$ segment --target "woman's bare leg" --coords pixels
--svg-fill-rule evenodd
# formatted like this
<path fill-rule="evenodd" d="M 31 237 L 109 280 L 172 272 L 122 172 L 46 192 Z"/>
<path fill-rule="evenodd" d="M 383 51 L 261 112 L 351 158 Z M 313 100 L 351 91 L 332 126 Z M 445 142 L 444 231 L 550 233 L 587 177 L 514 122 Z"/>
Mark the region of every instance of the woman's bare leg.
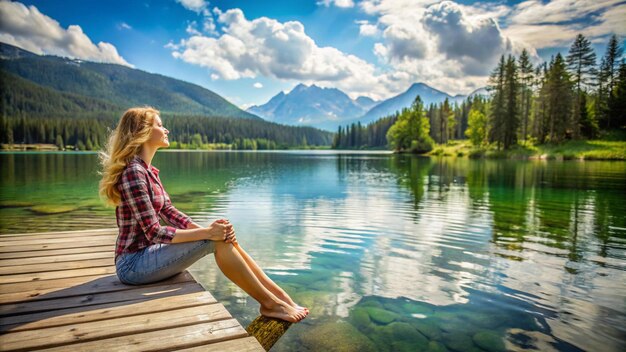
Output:
<path fill-rule="evenodd" d="M 297 305 L 285 291 L 272 280 L 268 277 L 255 261 L 247 253 L 238 243 L 234 243 L 234 246 L 237 250 L 248 266 L 260 282 L 266 288 L 280 299 L 287 303 L 291 306 L 295 308 L 300 310 L 304 310 L 308 312 L 307 308 Z"/>
<path fill-rule="evenodd" d="M 294 308 L 277 297 L 262 284 L 233 245 L 225 242 L 215 241 L 215 256 L 217 264 L 225 275 L 232 281 L 261 304 L 260 310 L 262 315 L 276 318 L 292 322 L 297 322 L 303 319 L 307 314 Z"/>

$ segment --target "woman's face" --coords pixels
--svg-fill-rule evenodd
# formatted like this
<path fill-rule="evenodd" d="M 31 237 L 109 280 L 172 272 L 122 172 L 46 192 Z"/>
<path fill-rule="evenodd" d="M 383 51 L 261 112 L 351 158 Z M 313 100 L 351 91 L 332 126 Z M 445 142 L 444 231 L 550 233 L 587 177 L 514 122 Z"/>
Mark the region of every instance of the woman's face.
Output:
<path fill-rule="evenodd" d="M 169 131 L 163 126 L 160 116 L 156 115 L 154 119 L 153 124 L 151 136 L 150 140 L 148 142 L 150 145 L 156 147 L 156 148 L 167 147 L 170 145 L 168 138 Z"/>

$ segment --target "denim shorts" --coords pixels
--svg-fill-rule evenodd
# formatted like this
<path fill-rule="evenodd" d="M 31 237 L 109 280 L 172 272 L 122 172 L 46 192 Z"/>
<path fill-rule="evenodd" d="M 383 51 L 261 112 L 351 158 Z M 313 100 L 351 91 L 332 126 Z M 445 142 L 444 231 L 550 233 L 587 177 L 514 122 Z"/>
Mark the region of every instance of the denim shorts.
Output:
<path fill-rule="evenodd" d="M 183 271 L 195 262 L 206 255 L 215 251 L 215 245 L 213 241 L 207 240 L 171 244 L 155 244 L 145 248 L 137 252 L 122 254 L 116 259 L 116 271 L 119 279 L 123 284 L 138 285 L 152 283 L 171 277 Z"/>

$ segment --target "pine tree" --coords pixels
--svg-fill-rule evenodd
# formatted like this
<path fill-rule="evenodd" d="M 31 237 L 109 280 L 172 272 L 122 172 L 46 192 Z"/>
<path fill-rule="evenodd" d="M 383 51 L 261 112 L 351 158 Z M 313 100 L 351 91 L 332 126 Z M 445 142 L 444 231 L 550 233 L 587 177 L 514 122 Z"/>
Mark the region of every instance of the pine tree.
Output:
<path fill-rule="evenodd" d="M 568 136 L 568 123 L 570 120 L 572 105 L 572 84 L 569 74 L 567 70 L 565 61 L 559 52 L 552 62 L 548 71 L 547 84 L 547 104 L 549 137 L 551 142 L 561 142 Z"/>
<path fill-rule="evenodd" d="M 580 133 L 581 115 L 583 110 L 587 108 L 581 104 L 582 95 L 590 83 L 592 78 L 595 73 L 596 56 L 589 41 L 581 34 L 579 34 L 570 48 L 567 58 L 567 64 L 572 76 L 573 81 L 576 87 L 574 106 L 572 117 L 571 127 L 574 138 L 578 138 Z"/>
<path fill-rule="evenodd" d="M 609 41 L 604 58 L 603 57 L 602 73 L 599 78 L 602 81 L 606 81 L 606 88 L 603 92 L 605 96 L 600 99 L 607 103 L 605 103 L 606 108 L 609 109 L 608 105 L 612 103 L 608 102 L 611 100 L 614 92 L 614 88 L 619 72 L 620 59 L 623 53 L 623 48 L 619 46 L 619 45 L 616 35 L 613 35 Z M 620 117 L 611 115 L 608 110 L 607 113 L 603 116 L 603 126 L 607 129 L 612 128 L 612 120 Z"/>
<path fill-rule="evenodd" d="M 544 63 L 536 67 L 535 75 L 536 79 L 535 84 L 538 88 L 538 93 L 535 98 L 533 104 L 533 135 L 541 145 L 545 142 L 547 131 L 546 127 L 547 125 L 547 81 L 548 71 L 546 63 Z"/>
<path fill-rule="evenodd" d="M 505 74 L 505 58 L 502 54 L 499 64 L 492 73 L 490 79 L 490 84 L 487 88 L 493 92 L 492 96 L 493 98 L 489 119 L 491 128 L 489 138 L 491 142 L 496 142 L 499 148 L 501 147 L 501 143 L 503 139 L 505 122 L 504 124 L 506 111 L 504 86 Z"/>
<path fill-rule="evenodd" d="M 521 111 L 520 111 L 522 127 L 522 139 L 525 140 L 529 132 L 528 129 L 531 104 L 532 94 L 532 86 L 534 79 L 534 71 L 532 63 L 530 61 L 530 57 L 527 50 L 524 48 L 519 58 L 519 69 L 520 91 L 521 95 L 520 104 Z"/>
<path fill-rule="evenodd" d="M 616 35 L 613 35 L 610 39 L 607 47 L 605 57 L 607 69 L 608 87 L 609 92 L 613 92 L 613 89 L 617 80 L 619 73 L 620 58 L 622 57 L 623 53 L 623 48 L 619 46 L 619 43 Z"/>
<path fill-rule="evenodd" d="M 614 122 L 617 127 L 622 129 L 626 127 L 626 63 L 622 62 L 619 68 L 617 78 L 615 84 L 614 91 L 610 100 L 609 101 L 609 115 L 614 118 Z"/>
<path fill-rule="evenodd" d="M 504 93 L 506 96 L 506 104 L 503 135 L 502 142 L 505 150 L 509 148 L 517 143 L 517 130 L 519 126 L 518 105 L 518 81 L 517 66 L 514 57 L 509 56 L 506 62 L 505 70 Z"/>
<path fill-rule="evenodd" d="M 64 150 L 65 148 L 65 147 L 62 136 L 61 135 L 57 135 L 56 138 L 55 143 L 59 150 Z"/>
<path fill-rule="evenodd" d="M 441 141 L 440 143 L 444 144 L 448 142 L 450 133 L 450 124 L 454 122 L 454 113 L 450 105 L 448 98 L 446 98 L 442 104 L 440 110 L 440 115 L 439 113 L 440 121 L 440 131 Z"/>

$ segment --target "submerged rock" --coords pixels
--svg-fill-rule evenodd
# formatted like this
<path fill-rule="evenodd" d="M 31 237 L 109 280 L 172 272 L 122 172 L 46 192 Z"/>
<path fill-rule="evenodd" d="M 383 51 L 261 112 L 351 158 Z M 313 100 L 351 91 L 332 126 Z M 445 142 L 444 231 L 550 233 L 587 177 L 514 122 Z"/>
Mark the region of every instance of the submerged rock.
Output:
<path fill-rule="evenodd" d="M 490 329 L 494 329 L 506 322 L 507 316 L 502 314 L 485 311 L 473 311 L 469 312 L 465 312 L 461 316 L 471 324 L 474 324 L 482 328 Z"/>
<path fill-rule="evenodd" d="M 473 336 L 473 340 L 477 346 L 487 351 L 492 352 L 501 352 L 506 351 L 505 344 L 503 338 L 498 334 L 492 331 L 482 331 L 477 333 Z"/>
<path fill-rule="evenodd" d="M 371 326 L 372 322 L 371 323 L 370 317 L 366 309 L 360 308 L 356 308 L 351 311 L 350 316 L 350 320 L 351 324 L 361 331 L 364 332 L 368 332 L 371 330 Z"/>
<path fill-rule="evenodd" d="M 317 291 L 305 291 L 301 292 L 298 292 L 292 295 L 292 299 L 300 305 L 309 308 L 311 316 L 320 316 L 324 315 L 326 310 L 329 306 L 330 295 L 328 293 Z"/>
<path fill-rule="evenodd" d="M 436 325 L 434 320 L 430 319 L 425 319 L 423 320 L 413 321 L 411 324 L 421 333 L 431 340 L 439 340 L 442 335 L 442 331 Z"/>
<path fill-rule="evenodd" d="M 442 336 L 443 343 L 449 348 L 458 351 L 469 351 L 478 349 L 474 345 L 472 338 L 468 335 L 460 332 L 453 332 L 449 333 L 443 333 Z"/>
<path fill-rule="evenodd" d="M 399 318 L 398 314 L 388 311 L 384 309 L 372 307 L 366 307 L 366 309 L 372 321 L 373 321 L 379 324 L 385 325 L 390 323 L 394 321 Z"/>
<path fill-rule="evenodd" d="M 407 323 L 401 322 L 394 322 L 384 327 L 384 331 L 391 336 L 393 341 L 402 341 L 407 342 L 413 345 L 414 347 L 419 346 L 424 347 L 429 343 L 428 339 L 424 336 L 411 325 Z"/>
<path fill-rule="evenodd" d="M 435 341 L 430 341 L 428 345 L 428 347 L 427 351 L 430 352 L 448 352 L 448 349 L 442 343 Z"/>
<path fill-rule="evenodd" d="M 358 303 L 358 306 L 363 307 L 368 307 L 383 308 L 383 305 L 374 297 L 370 297 L 372 296 L 364 298 Z"/>
<path fill-rule="evenodd" d="M 404 303 L 402 306 L 402 310 L 408 314 L 420 314 L 428 316 L 432 316 L 434 314 L 434 310 L 431 306 L 424 303 L 416 302 L 418 303 L 409 302 L 408 303 Z"/>
<path fill-rule="evenodd" d="M 315 351 L 336 351 L 340 352 L 357 351 L 376 351 L 375 345 L 364 335 L 351 325 L 345 322 L 338 322 L 334 323 L 327 323 L 311 328 L 309 332 L 302 337 L 302 343 L 308 350 Z"/>

